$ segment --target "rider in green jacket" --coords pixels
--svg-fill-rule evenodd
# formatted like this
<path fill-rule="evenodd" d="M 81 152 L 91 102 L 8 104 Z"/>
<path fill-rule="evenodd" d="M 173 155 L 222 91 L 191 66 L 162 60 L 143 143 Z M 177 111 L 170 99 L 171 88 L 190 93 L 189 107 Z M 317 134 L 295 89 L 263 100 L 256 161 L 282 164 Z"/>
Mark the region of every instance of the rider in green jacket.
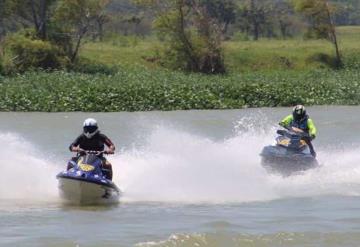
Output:
<path fill-rule="evenodd" d="M 284 118 L 279 124 L 281 126 L 287 128 L 295 128 L 299 129 L 304 132 L 309 134 L 310 138 L 310 139 L 306 140 L 308 145 L 310 149 L 311 154 L 315 157 L 316 157 L 316 153 L 312 144 L 311 141 L 316 138 L 317 130 L 312 119 L 310 119 L 306 112 L 306 108 L 302 105 L 298 105 L 293 108 L 293 113 L 290 115 Z"/>

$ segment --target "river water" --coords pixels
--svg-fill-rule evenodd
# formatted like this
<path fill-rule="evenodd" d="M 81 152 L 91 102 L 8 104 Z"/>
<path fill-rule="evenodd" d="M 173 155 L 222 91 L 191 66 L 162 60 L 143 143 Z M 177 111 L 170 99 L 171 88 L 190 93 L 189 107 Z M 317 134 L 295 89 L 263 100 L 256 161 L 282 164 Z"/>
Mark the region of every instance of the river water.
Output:
<path fill-rule="evenodd" d="M 321 167 L 295 176 L 285 177 L 269 174 L 261 167 L 259 154 L 263 146 L 273 143 L 277 122 L 290 112 L 291 108 L 237 110 L 231 111 L 197 111 L 126 113 L 0 113 L 0 165 L 0 246 L 51 246 L 55 247 L 84 246 L 266 246 L 359 246 L 360 238 L 360 107 L 313 107 L 308 110 L 318 128 L 318 136 L 314 143 Z M 113 163 L 115 183 L 125 192 L 119 204 L 109 207 L 79 207 L 64 205 L 58 196 L 56 174 L 63 169 L 69 157 L 68 146 L 81 131 L 82 123 L 86 117 L 95 117 L 99 122 L 101 130 L 113 140 L 117 147 L 117 154 L 108 158 Z"/>

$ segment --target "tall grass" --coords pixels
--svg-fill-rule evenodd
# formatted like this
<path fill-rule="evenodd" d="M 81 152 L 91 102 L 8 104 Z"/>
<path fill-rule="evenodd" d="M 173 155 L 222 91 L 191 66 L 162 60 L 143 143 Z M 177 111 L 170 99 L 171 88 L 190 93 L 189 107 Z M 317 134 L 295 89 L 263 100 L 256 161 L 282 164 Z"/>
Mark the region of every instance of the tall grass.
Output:
<path fill-rule="evenodd" d="M 334 49 L 331 43 L 325 40 L 304 40 L 300 38 L 287 39 L 289 40 L 263 39 L 256 41 L 228 41 L 224 43 L 225 61 L 229 71 L 233 73 L 256 71 L 287 70 L 307 70 L 323 68 L 330 68 L 327 62 L 317 58 L 326 56 L 332 58 L 335 54 Z M 162 43 L 152 37 L 141 39 L 119 37 L 102 43 L 88 43 L 83 47 L 82 54 L 87 58 L 111 65 L 119 65 L 125 67 L 147 66 L 147 68 L 154 69 L 161 67 L 158 62 L 162 49 Z M 354 61 L 354 55 L 360 62 L 360 48 L 359 44 L 360 36 L 360 27 L 355 26 L 353 27 L 339 27 L 338 32 L 340 47 L 345 60 L 345 64 L 352 65 Z M 121 40 L 126 39 L 125 44 L 117 40 Z M 132 43 L 132 39 L 137 41 Z"/>

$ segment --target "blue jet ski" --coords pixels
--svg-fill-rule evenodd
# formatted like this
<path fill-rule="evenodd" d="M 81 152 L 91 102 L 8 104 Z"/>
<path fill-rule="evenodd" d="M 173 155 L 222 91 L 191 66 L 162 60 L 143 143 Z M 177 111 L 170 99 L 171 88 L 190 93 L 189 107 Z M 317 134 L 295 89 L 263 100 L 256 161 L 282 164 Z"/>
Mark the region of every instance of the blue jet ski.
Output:
<path fill-rule="evenodd" d="M 261 153 L 263 167 L 265 167 L 267 171 L 280 174 L 285 176 L 289 176 L 295 173 L 303 171 L 317 167 L 318 163 L 315 157 L 311 154 L 308 142 L 309 138 L 308 134 L 303 132 L 295 131 L 291 129 L 285 130 L 277 130 L 278 137 L 276 139 L 276 144 L 274 145 L 264 147 Z"/>
<path fill-rule="evenodd" d="M 73 167 L 67 171 L 62 172 L 57 175 L 57 178 L 59 182 L 59 189 L 61 197 L 70 203 L 77 204 L 108 204 L 117 203 L 121 195 L 121 191 L 111 180 L 107 179 L 104 171 L 102 168 L 102 161 L 100 157 L 104 152 L 96 152 L 86 151 L 85 154 L 80 156 L 77 161 L 69 161 Z"/>

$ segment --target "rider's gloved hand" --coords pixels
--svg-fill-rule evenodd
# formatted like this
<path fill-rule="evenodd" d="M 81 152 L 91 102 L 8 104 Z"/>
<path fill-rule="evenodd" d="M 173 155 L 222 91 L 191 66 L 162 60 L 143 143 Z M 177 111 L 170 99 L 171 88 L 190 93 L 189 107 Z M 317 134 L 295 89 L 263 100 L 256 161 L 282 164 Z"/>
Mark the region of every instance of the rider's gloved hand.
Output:
<path fill-rule="evenodd" d="M 310 138 L 312 140 L 313 140 L 317 137 L 315 135 L 311 135 Z"/>
<path fill-rule="evenodd" d="M 81 148 L 79 147 L 74 147 L 73 150 L 73 152 L 82 153 L 83 153 L 85 152 L 86 151 Z"/>
<path fill-rule="evenodd" d="M 103 153 L 108 154 L 114 154 L 114 151 L 112 150 L 107 150 Z"/>

